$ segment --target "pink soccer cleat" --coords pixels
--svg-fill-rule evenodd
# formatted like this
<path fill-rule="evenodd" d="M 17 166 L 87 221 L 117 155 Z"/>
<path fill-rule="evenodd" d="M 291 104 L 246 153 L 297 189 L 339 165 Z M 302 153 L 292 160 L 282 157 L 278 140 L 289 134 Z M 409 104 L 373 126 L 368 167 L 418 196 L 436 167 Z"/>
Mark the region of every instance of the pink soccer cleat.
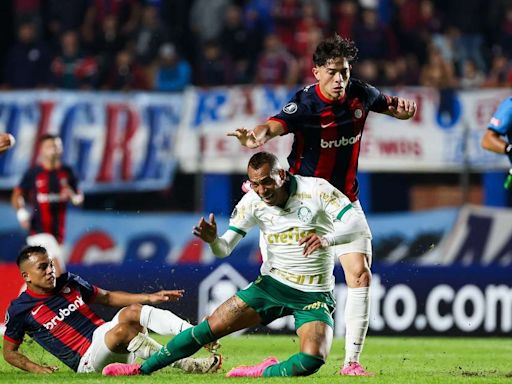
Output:
<path fill-rule="evenodd" d="M 112 363 L 111 363 L 103 368 L 102 373 L 105 376 L 126 376 L 141 375 L 140 366 L 142 365 L 138 364 Z"/>
<path fill-rule="evenodd" d="M 262 362 L 256 365 L 248 366 L 242 366 L 236 367 L 230 370 L 226 375 L 226 377 L 261 377 L 265 369 L 270 366 L 271 366 L 276 364 L 280 362 L 274 357 L 268 357 Z"/>
<path fill-rule="evenodd" d="M 374 374 L 370 372 L 368 372 L 361 366 L 359 362 L 352 362 L 347 365 L 341 368 L 340 373 L 340 375 L 353 376 L 374 376 Z"/>

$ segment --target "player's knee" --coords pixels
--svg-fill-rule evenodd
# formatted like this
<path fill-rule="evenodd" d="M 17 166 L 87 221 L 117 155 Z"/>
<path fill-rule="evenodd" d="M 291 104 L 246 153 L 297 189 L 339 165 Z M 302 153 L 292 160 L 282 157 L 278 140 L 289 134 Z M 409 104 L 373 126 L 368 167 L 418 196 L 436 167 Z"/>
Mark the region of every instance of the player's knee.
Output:
<path fill-rule="evenodd" d="M 140 320 L 142 305 L 140 304 L 132 304 L 122 309 L 121 313 L 119 318 L 120 322 L 124 322 L 140 324 Z"/>
<path fill-rule="evenodd" d="M 346 274 L 347 284 L 352 288 L 359 288 L 366 287 L 370 286 L 371 282 L 372 275 L 370 269 L 366 267 L 360 267 L 362 268 L 355 269 Z"/>
<path fill-rule="evenodd" d="M 300 373 L 297 371 L 301 376 L 307 376 L 312 374 L 318 371 L 324 364 L 325 360 L 319 356 L 312 355 L 301 352 L 297 355 L 301 367 L 303 368 Z"/>
<path fill-rule="evenodd" d="M 137 336 L 140 330 L 131 323 L 119 323 L 109 332 L 112 332 L 117 345 L 122 346 L 127 346 L 132 339 Z"/>

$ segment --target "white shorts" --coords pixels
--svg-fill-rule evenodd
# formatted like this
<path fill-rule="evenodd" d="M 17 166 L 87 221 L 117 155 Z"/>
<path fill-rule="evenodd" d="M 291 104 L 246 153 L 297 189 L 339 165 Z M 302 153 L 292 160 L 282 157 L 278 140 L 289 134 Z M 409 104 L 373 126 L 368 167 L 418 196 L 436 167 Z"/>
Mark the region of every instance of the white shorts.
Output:
<path fill-rule="evenodd" d="M 63 259 L 61 246 L 53 235 L 48 233 L 41 233 L 28 236 L 26 240 L 27 244 L 31 246 L 41 246 L 45 248 L 49 256 L 50 257 L 58 260 L 60 267 L 61 265 L 62 272 L 65 272 L 65 264 Z"/>
<path fill-rule="evenodd" d="M 345 254 L 352 253 L 361 253 L 366 254 L 369 258 L 372 254 L 371 237 L 371 232 L 369 227 L 363 210 L 359 201 L 357 200 L 352 203 L 353 207 L 357 212 L 361 214 L 364 224 L 367 228 L 370 238 L 361 238 L 348 243 L 333 246 L 335 254 L 338 257 Z"/>
<path fill-rule="evenodd" d="M 96 372 L 100 373 L 106 365 L 116 362 L 125 363 L 132 363 L 135 357 L 133 353 L 120 354 L 112 352 L 107 346 L 105 342 L 105 334 L 118 324 L 119 311 L 110 322 L 107 322 L 98 327 L 94 332 L 92 342 L 90 346 L 82 357 L 80 361 L 77 373 L 92 373 Z"/>

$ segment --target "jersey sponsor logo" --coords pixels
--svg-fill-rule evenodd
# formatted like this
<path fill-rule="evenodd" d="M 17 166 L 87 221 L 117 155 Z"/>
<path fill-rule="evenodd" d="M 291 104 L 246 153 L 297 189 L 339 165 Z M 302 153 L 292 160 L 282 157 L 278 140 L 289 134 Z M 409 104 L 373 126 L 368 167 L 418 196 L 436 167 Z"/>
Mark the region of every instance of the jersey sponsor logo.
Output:
<path fill-rule="evenodd" d="M 295 244 L 299 242 L 299 240 L 311 234 L 317 233 L 314 229 L 312 230 L 302 230 L 296 227 L 283 232 L 275 233 L 270 233 L 265 236 L 268 244 Z"/>
<path fill-rule="evenodd" d="M 291 102 L 287 104 L 283 107 L 283 112 L 284 112 L 288 114 L 292 114 L 296 112 L 298 108 L 297 104 L 293 102 Z"/>
<path fill-rule="evenodd" d="M 307 223 L 311 222 L 313 215 L 311 211 L 308 207 L 302 207 L 298 210 L 297 214 L 299 219 L 300 220 L 305 223 Z"/>
<path fill-rule="evenodd" d="M 295 197 L 299 200 L 305 200 L 313 198 L 311 197 L 313 196 L 309 193 L 305 192 L 297 192 L 295 195 Z"/>
<path fill-rule="evenodd" d="M 320 192 L 320 198 L 326 203 L 331 205 L 336 208 L 341 208 L 340 200 L 341 196 L 339 196 L 333 192 L 332 195 L 325 192 Z"/>
<path fill-rule="evenodd" d="M 354 116 L 356 119 L 360 119 L 362 117 L 363 113 L 361 109 L 356 109 L 354 112 Z"/>
<path fill-rule="evenodd" d="M 51 330 L 60 323 L 67 317 L 84 305 L 83 297 L 78 296 L 74 302 L 70 303 L 67 307 L 59 309 L 59 313 L 55 316 L 49 321 L 43 324 L 43 325 L 47 330 Z"/>
<path fill-rule="evenodd" d="M 36 197 L 38 202 L 41 203 L 51 203 L 62 202 L 66 201 L 66 198 L 57 193 L 52 193 L 48 194 L 44 193 L 38 193 Z"/>
<path fill-rule="evenodd" d="M 35 309 L 31 311 L 32 316 L 35 316 L 41 309 L 42 307 L 43 309 L 44 305 L 41 305 Z"/>
<path fill-rule="evenodd" d="M 327 304 L 319 301 L 316 302 L 311 304 L 309 304 L 303 307 L 303 310 L 314 310 L 322 308 L 328 312 L 329 312 L 329 310 Z"/>
<path fill-rule="evenodd" d="M 347 138 L 343 136 L 339 139 L 333 140 L 328 141 L 322 138 L 320 143 L 321 147 L 325 149 L 330 148 L 337 148 L 345 146 L 353 145 L 359 141 L 361 137 L 361 136 L 360 132 L 359 134 L 353 137 L 351 137 Z"/>

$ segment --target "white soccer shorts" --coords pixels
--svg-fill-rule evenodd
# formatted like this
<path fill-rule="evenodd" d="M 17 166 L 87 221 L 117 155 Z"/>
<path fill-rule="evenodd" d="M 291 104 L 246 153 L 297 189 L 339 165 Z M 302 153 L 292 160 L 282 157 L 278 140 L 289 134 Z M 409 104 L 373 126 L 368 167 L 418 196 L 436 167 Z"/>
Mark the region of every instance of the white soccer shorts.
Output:
<path fill-rule="evenodd" d="M 372 252 L 371 239 L 365 238 L 360 238 L 349 243 L 337 245 L 334 246 L 333 245 L 336 257 L 342 256 L 342 255 L 350 253 L 362 253 L 367 255 L 371 259 Z M 357 201 L 352 202 L 353 208 L 362 215 L 362 220 L 364 220 L 364 225 L 368 228 L 368 232 L 371 236 L 371 232 L 369 227 L 363 210 L 358 199 Z"/>
<path fill-rule="evenodd" d="M 92 342 L 90 346 L 81 358 L 77 372 L 80 373 L 88 373 L 101 372 L 106 365 L 116 362 L 123 363 L 131 363 L 134 361 L 135 357 L 133 353 L 120 354 L 112 352 L 107 346 L 105 342 L 105 334 L 118 324 L 119 311 L 112 320 L 101 325 L 94 332 Z"/>

